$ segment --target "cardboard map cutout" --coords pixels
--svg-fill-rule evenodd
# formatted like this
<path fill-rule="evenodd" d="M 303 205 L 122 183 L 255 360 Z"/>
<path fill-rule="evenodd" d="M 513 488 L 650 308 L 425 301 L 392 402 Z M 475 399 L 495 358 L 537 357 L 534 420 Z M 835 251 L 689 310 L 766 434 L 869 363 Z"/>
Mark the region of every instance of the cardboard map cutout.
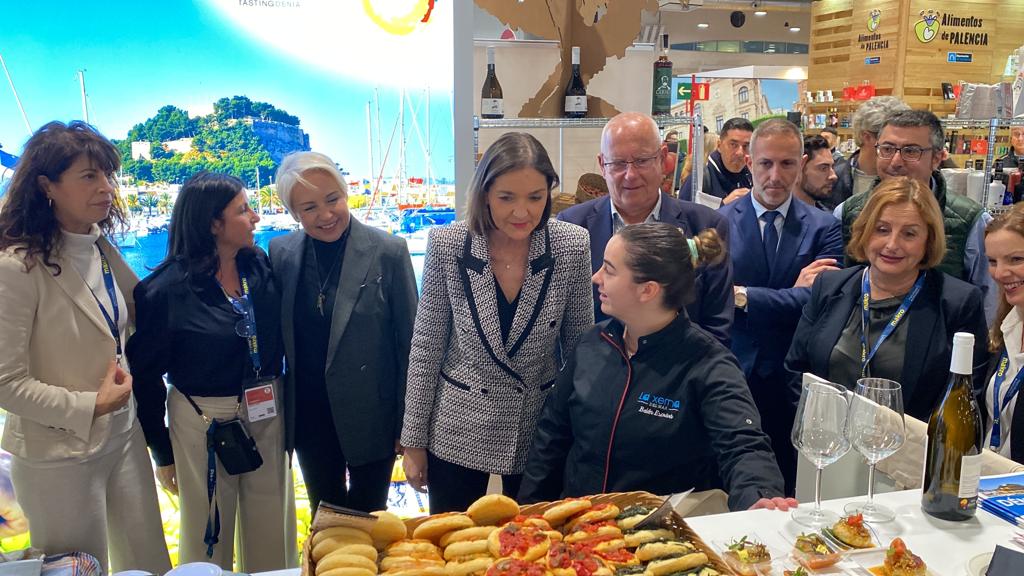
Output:
<path fill-rule="evenodd" d="M 658 0 L 524 0 L 520 1 L 500 0 L 476 0 L 476 4 L 513 29 L 518 28 L 539 37 L 559 41 L 561 57 L 559 62 L 535 95 L 526 102 L 518 114 L 519 118 L 540 117 L 558 118 L 562 116 L 564 105 L 564 90 L 571 77 L 571 46 L 580 46 L 581 56 L 580 70 L 584 84 L 589 86 L 590 80 L 604 69 L 607 59 L 611 57 L 622 58 L 641 30 L 641 12 L 658 10 Z M 619 112 L 614 106 L 597 96 L 588 93 L 588 117 L 611 117 Z"/>

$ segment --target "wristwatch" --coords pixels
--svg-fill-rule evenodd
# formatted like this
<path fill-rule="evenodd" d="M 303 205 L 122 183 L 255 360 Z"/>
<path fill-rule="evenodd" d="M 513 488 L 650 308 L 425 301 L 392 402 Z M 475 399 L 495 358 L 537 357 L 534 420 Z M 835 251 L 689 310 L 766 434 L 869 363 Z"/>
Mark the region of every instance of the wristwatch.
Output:
<path fill-rule="evenodd" d="M 735 307 L 742 309 L 745 311 L 747 306 L 747 288 L 742 286 L 738 286 L 734 288 L 734 293 Z"/>

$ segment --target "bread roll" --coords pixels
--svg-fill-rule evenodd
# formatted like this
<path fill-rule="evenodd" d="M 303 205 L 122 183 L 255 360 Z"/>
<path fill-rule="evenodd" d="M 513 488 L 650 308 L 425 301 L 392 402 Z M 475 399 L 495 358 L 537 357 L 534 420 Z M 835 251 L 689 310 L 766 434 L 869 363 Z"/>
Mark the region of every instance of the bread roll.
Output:
<path fill-rule="evenodd" d="M 645 575 L 650 576 L 664 576 L 678 572 L 682 572 L 706 564 L 709 560 L 704 552 L 698 552 L 681 556 L 657 560 L 655 560 L 647 564 Z"/>
<path fill-rule="evenodd" d="M 490 566 L 496 561 L 488 554 L 484 556 L 446 563 L 445 572 L 447 576 L 478 576 L 483 575 Z"/>
<path fill-rule="evenodd" d="M 358 544 L 370 545 L 369 536 L 364 533 L 366 540 L 356 540 L 352 539 L 348 536 L 334 536 L 323 539 L 312 547 L 312 557 L 314 562 L 318 562 L 324 557 L 330 553 L 343 547 Z"/>
<path fill-rule="evenodd" d="M 588 510 L 572 517 L 566 524 L 568 531 L 575 530 L 575 527 L 582 524 L 597 522 L 608 520 L 613 520 L 620 514 L 620 508 L 613 503 L 603 503 L 594 506 Z"/>
<path fill-rule="evenodd" d="M 317 575 L 318 576 L 373 576 L 377 574 L 376 570 L 371 571 L 365 568 L 351 567 L 344 567 L 340 568 L 336 568 Z"/>
<path fill-rule="evenodd" d="M 336 538 L 340 537 L 348 539 L 354 542 L 372 545 L 372 540 L 370 536 L 367 532 L 352 527 L 342 526 L 336 526 L 323 529 L 316 532 L 312 535 L 311 545 L 314 549 L 319 543 L 328 538 Z"/>
<path fill-rule="evenodd" d="M 512 518 L 519 514 L 519 506 L 513 499 L 501 494 L 488 494 L 478 499 L 467 509 L 466 513 L 478 526 L 499 524 Z"/>
<path fill-rule="evenodd" d="M 487 538 L 493 531 L 498 529 L 497 526 L 476 526 L 447 533 L 440 538 L 439 543 L 442 548 L 446 547 L 455 542 L 478 540 Z"/>
<path fill-rule="evenodd" d="M 442 566 L 425 566 L 423 567 L 391 570 L 381 573 L 385 576 L 446 576 L 445 568 Z"/>
<path fill-rule="evenodd" d="M 572 516 L 584 512 L 592 507 L 592 503 L 589 499 L 579 498 L 568 498 L 554 505 L 543 513 L 543 518 L 553 526 L 559 526 Z"/>
<path fill-rule="evenodd" d="M 475 525 L 471 518 L 463 514 L 451 513 L 431 517 L 416 527 L 413 532 L 414 539 L 426 539 L 437 543 L 441 537 L 447 533 L 471 527 Z"/>
<path fill-rule="evenodd" d="M 674 556 L 690 554 L 696 552 L 696 548 L 692 544 L 676 541 L 668 541 L 664 542 L 652 542 L 641 545 L 636 552 L 637 558 L 643 562 L 647 562 L 668 556 Z"/>
<path fill-rule="evenodd" d="M 373 525 L 369 533 L 375 547 L 382 550 L 387 544 L 403 539 L 407 537 L 407 530 L 405 524 L 399 517 L 392 513 L 385 511 L 376 511 L 371 514 L 377 517 L 377 521 Z"/>
<path fill-rule="evenodd" d="M 387 556 L 380 561 L 380 570 L 387 571 L 413 569 L 421 568 L 438 567 L 443 568 L 445 564 L 444 560 L 440 558 L 401 556 Z"/>
<path fill-rule="evenodd" d="M 443 556 L 445 560 L 449 560 L 474 554 L 489 553 L 488 539 L 482 539 L 480 540 L 456 542 L 451 544 L 445 548 Z"/>
<path fill-rule="evenodd" d="M 376 562 L 378 558 L 378 552 L 373 546 L 362 544 L 348 544 L 331 551 L 321 558 L 321 561 L 325 560 L 336 554 L 353 554 L 362 556 L 374 562 Z"/>
<path fill-rule="evenodd" d="M 435 556 L 441 559 L 441 551 L 435 544 L 428 540 L 420 539 L 413 539 L 409 540 L 401 540 L 388 545 L 383 552 L 387 556 L 408 556 L 414 554 L 423 554 L 429 556 Z"/>
<path fill-rule="evenodd" d="M 642 544 L 659 540 L 672 540 L 676 538 L 675 534 L 672 530 L 662 528 L 658 529 L 634 531 L 625 533 L 624 537 L 627 547 L 636 548 Z"/>
<path fill-rule="evenodd" d="M 327 571 L 338 568 L 364 568 L 376 573 L 377 567 L 376 563 L 363 556 L 352 554 L 346 554 L 332 553 L 316 563 L 315 572 L 316 576 L 323 576 Z"/>

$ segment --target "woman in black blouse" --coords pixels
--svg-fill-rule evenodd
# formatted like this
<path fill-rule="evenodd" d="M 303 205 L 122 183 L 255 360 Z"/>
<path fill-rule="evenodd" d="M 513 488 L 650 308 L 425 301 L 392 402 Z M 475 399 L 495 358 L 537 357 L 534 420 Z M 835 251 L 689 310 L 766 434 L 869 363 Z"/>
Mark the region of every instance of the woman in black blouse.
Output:
<path fill-rule="evenodd" d="M 254 230 L 259 218 L 250 208 L 242 181 L 232 176 L 203 172 L 188 180 L 180 191 L 171 220 L 168 254 L 164 262 L 135 289 L 138 329 L 126 348 L 139 402 L 140 419 L 164 488 L 179 493 L 181 514 L 179 562 L 210 561 L 232 570 L 236 510 L 239 517 L 241 571 L 252 572 L 285 568 L 296 565 L 294 509 L 284 443 L 282 392 L 278 378 L 281 372 L 280 299 L 265 253 L 254 247 Z M 215 458 L 215 484 L 211 498 L 208 482 L 210 455 L 206 443 L 212 420 L 220 423 L 240 419 L 263 459 L 262 465 L 249 472 L 229 476 L 220 458 Z M 165 373 L 171 386 L 169 395 L 162 379 Z M 163 425 L 166 406 L 169 428 Z"/>
<path fill-rule="evenodd" d="M 854 260 L 869 262 L 869 266 L 859 266 L 820 274 L 812 288 L 811 298 L 804 310 L 785 363 L 790 371 L 810 372 L 853 390 L 860 377 L 880 377 L 900 382 L 906 414 L 927 421 L 945 385 L 955 331 L 975 334 L 974 366 L 976 387 L 983 386 L 986 367 L 986 326 L 981 290 L 932 268 L 942 260 L 946 247 L 942 212 L 933 194 L 914 180 L 898 177 L 887 179 L 877 187 L 853 225 L 848 251 Z"/>

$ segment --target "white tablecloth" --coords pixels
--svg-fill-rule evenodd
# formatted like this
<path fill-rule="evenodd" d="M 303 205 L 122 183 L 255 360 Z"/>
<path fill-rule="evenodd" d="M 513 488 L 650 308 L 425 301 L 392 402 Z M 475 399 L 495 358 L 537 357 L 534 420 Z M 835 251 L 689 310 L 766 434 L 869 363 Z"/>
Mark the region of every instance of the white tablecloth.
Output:
<path fill-rule="evenodd" d="M 921 491 L 917 489 L 876 495 L 876 501 L 893 509 L 897 514 L 896 521 L 871 525 L 884 547 L 896 536 L 901 537 L 909 549 L 923 559 L 934 576 L 965 576 L 967 560 L 980 554 L 993 551 L 997 544 L 1019 550 L 1010 541 L 1016 529 L 1007 522 L 980 509 L 973 520 L 962 522 L 953 522 L 936 519 L 924 513 L 920 508 Z M 690 518 L 686 522 L 709 544 L 737 539 L 745 534 L 756 533 L 769 547 L 787 554 L 793 547 L 787 536 L 805 530 L 792 520 L 789 512 L 756 510 Z M 864 496 L 822 502 L 822 507 L 843 515 L 843 506 L 848 502 L 864 500 Z M 836 574 L 843 574 L 843 570 L 832 570 Z M 813 507 L 813 502 L 801 506 Z"/>

